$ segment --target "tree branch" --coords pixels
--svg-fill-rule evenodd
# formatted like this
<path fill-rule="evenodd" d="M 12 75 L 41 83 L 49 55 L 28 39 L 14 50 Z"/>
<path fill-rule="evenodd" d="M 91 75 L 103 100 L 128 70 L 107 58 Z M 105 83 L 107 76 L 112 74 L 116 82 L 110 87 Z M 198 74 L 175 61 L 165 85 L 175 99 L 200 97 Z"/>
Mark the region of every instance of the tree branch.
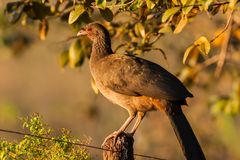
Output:
<path fill-rule="evenodd" d="M 221 49 L 219 56 L 219 58 L 216 69 L 214 75 L 217 79 L 220 76 L 222 69 L 223 68 L 227 53 L 228 53 L 228 48 L 231 35 L 232 25 L 232 19 L 234 10 L 233 12 L 232 10 L 228 19 L 227 25 L 225 26 L 226 36 L 224 39 Z"/>

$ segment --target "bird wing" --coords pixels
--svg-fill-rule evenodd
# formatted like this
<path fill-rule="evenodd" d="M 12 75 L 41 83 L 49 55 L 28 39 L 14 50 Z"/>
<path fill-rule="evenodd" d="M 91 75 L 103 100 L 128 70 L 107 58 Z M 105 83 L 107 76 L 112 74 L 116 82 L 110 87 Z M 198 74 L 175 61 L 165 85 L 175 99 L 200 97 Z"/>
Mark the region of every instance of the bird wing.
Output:
<path fill-rule="evenodd" d="M 115 92 L 126 95 L 133 96 L 147 96 L 160 99 L 175 100 L 183 100 L 187 97 L 192 97 L 192 95 L 178 79 L 173 75 L 159 65 L 143 59 L 137 57 L 117 54 L 113 54 L 101 59 L 98 63 L 96 73 L 102 78 L 99 78 L 101 84 Z"/>

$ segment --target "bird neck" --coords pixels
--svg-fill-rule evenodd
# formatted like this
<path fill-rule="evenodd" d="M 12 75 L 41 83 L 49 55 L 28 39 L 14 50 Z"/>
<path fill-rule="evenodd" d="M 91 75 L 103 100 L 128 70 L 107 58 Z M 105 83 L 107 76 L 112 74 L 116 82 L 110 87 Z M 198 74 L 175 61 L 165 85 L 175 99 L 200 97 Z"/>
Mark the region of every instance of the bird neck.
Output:
<path fill-rule="evenodd" d="M 112 54 L 113 52 L 111 48 L 111 42 L 110 38 L 111 37 L 107 38 L 103 36 L 100 36 L 94 40 L 93 43 L 92 48 L 91 59 L 90 57 L 91 62 L 95 63 L 102 58 L 103 58 L 108 55 Z"/>

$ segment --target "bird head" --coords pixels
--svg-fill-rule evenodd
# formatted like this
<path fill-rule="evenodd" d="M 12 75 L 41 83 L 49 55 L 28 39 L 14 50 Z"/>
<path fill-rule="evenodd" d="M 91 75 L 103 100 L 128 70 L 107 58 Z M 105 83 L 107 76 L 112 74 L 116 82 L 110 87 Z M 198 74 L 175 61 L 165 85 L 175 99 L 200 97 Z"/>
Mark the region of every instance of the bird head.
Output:
<path fill-rule="evenodd" d="M 77 34 L 78 38 L 80 36 L 86 35 L 89 39 L 93 41 L 99 38 L 107 39 L 111 39 L 110 38 L 109 34 L 106 28 L 102 25 L 98 23 L 94 22 L 92 23 L 90 23 L 86 25 L 86 26 L 81 29 L 80 30 Z"/>

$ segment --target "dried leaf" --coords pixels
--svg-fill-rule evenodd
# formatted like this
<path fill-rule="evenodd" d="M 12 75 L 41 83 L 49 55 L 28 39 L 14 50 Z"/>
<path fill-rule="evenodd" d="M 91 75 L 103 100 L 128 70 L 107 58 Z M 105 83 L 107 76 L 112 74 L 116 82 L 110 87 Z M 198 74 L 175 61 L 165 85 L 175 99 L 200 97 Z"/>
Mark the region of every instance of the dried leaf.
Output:
<path fill-rule="evenodd" d="M 46 37 L 48 30 L 48 21 L 45 19 L 44 19 L 40 22 L 39 29 L 39 36 L 40 40 L 45 40 L 46 38 Z"/>
<path fill-rule="evenodd" d="M 71 11 L 69 15 L 68 22 L 70 24 L 74 23 L 78 18 L 81 14 L 83 14 L 85 10 L 83 5 L 76 5 L 74 9 L 74 10 Z"/>
<path fill-rule="evenodd" d="M 166 22 L 170 17 L 177 13 L 180 9 L 180 7 L 172 7 L 174 8 L 167 9 L 164 13 L 162 17 L 162 22 Z"/>

